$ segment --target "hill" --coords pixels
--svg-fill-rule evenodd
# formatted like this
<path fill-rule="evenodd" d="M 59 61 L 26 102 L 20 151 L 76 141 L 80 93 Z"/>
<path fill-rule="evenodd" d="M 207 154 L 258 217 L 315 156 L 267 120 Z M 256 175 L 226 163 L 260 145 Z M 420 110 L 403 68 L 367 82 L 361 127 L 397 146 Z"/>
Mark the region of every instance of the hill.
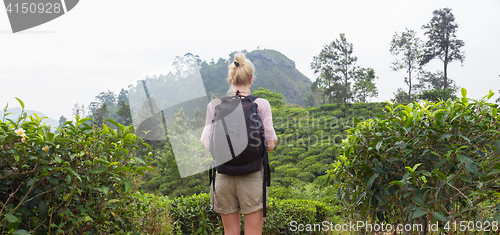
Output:
<path fill-rule="evenodd" d="M 254 86 L 255 90 L 261 87 L 282 94 L 288 103 L 294 103 L 302 106 L 305 96 L 311 93 L 310 84 L 311 86 L 312 81 L 295 68 L 295 62 L 287 58 L 286 56 L 279 52 L 274 50 L 256 50 L 247 54 L 247 56 L 253 63 L 255 67 L 255 76 L 256 78 Z"/>
<path fill-rule="evenodd" d="M 276 50 L 256 50 L 246 54 L 247 58 L 254 64 L 255 70 L 255 79 L 251 89 L 256 90 L 260 87 L 267 89 L 274 92 L 281 93 L 284 97 L 287 103 L 291 103 L 303 105 L 305 97 L 311 93 L 310 85 L 313 82 L 295 68 L 295 62 Z M 235 52 L 230 54 L 228 60 L 221 58 L 216 63 L 212 62 L 208 63 L 204 61 L 201 65 L 200 72 L 209 98 L 213 95 L 218 96 L 224 95 L 228 90 L 230 85 L 227 79 L 228 68 L 228 64 L 233 60 Z"/>

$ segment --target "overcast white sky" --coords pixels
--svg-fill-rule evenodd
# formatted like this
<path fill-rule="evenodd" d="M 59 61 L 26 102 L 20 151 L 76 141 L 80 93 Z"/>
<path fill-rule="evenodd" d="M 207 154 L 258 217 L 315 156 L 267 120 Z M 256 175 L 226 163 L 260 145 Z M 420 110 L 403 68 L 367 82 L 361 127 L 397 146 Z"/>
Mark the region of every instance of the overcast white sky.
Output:
<path fill-rule="evenodd" d="M 50 22 L 23 32 L 12 34 L 6 11 L 0 11 L 0 105 L 2 109 L 8 101 L 10 107 L 19 106 L 14 97 L 22 98 L 28 109 L 36 109 L 57 120 L 62 115 L 70 117 L 74 103 L 89 105 L 101 91 L 111 90 L 117 93 L 150 70 L 188 52 L 198 55 L 205 60 L 227 58 L 232 51 L 245 49 L 251 51 L 258 47 L 280 51 L 296 63 L 296 68 L 311 79 L 315 79 L 310 67 L 313 56 L 317 55 L 324 45 L 339 37 L 339 33 L 345 33 L 348 41 L 354 44 L 354 55 L 358 57 L 358 66 L 374 68 L 378 78 L 379 97 L 371 101 L 382 101 L 391 99 L 396 88 L 405 86 L 403 81 L 404 71 L 395 72 L 390 69 L 390 63 L 396 58 L 389 53 L 389 45 L 393 34 L 402 32 L 406 28 L 416 30 L 419 37 L 426 41 L 421 26 L 429 22 L 435 9 L 450 7 L 459 25 L 457 36 L 465 42 L 466 58 L 462 67 L 459 62 L 452 62 L 449 67 L 449 77 L 468 90 L 469 97 L 478 99 L 487 94 L 490 89 L 497 93 L 500 87 L 500 0 L 468 1 L 464 0 L 442 1 L 437 0 L 331 1 L 222 1 L 108 0 L 84 0 L 68 13 Z M 432 71 L 442 69 L 442 64 L 436 60 L 425 68 Z"/>

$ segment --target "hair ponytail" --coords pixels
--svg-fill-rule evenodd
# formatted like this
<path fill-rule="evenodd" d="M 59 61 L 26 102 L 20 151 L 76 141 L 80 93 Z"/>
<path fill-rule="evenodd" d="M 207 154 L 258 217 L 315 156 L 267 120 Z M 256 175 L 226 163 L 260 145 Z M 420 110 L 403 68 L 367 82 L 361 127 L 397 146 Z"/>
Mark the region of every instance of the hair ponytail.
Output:
<path fill-rule="evenodd" d="M 254 70 L 253 64 L 247 59 L 243 53 L 237 53 L 234 57 L 234 62 L 232 62 L 229 66 L 229 79 L 232 83 L 234 85 L 244 85 L 248 84 L 250 78 L 253 76 Z"/>

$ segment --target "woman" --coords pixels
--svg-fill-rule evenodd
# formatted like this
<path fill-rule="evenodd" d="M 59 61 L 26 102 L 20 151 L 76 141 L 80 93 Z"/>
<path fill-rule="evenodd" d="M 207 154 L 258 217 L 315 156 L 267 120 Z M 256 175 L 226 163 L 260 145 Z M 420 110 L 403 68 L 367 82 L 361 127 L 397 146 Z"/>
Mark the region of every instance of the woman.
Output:
<path fill-rule="evenodd" d="M 226 235 L 238 235 L 241 233 L 240 218 L 240 211 L 244 216 L 244 231 L 246 235 L 262 234 L 263 222 L 263 191 L 262 187 L 263 177 L 263 170 L 240 176 L 227 175 L 216 172 L 215 183 L 215 194 L 211 186 L 211 201 L 212 209 L 221 214 L 224 227 L 224 231 Z M 253 81 L 254 68 L 250 60 L 246 59 L 244 54 L 238 53 L 234 57 L 235 61 L 229 65 L 229 71 L 228 75 L 231 88 L 232 95 L 236 95 L 237 90 L 243 96 L 249 95 L 251 85 Z M 262 121 L 269 151 L 273 150 L 277 141 L 277 137 L 274 131 L 270 103 L 266 100 L 258 97 L 255 101 L 258 106 L 258 110 Z M 201 140 L 207 150 L 209 150 L 210 126 L 214 113 L 213 107 L 209 104 L 207 108 L 207 113 L 206 124 L 202 134 Z"/>

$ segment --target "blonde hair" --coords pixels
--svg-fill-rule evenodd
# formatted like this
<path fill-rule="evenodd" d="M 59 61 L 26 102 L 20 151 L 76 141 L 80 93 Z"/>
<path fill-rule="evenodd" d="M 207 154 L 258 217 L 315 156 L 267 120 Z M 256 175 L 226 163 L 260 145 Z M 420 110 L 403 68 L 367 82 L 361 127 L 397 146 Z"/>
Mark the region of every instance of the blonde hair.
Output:
<path fill-rule="evenodd" d="M 233 85 L 239 86 L 240 85 L 244 85 L 248 84 L 249 80 L 253 75 L 254 71 L 254 69 L 253 65 L 250 60 L 246 59 L 245 55 L 242 53 L 237 53 L 234 57 L 235 61 L 230 64 L 229 67 L 229 72 L 228 76 Z"/>

